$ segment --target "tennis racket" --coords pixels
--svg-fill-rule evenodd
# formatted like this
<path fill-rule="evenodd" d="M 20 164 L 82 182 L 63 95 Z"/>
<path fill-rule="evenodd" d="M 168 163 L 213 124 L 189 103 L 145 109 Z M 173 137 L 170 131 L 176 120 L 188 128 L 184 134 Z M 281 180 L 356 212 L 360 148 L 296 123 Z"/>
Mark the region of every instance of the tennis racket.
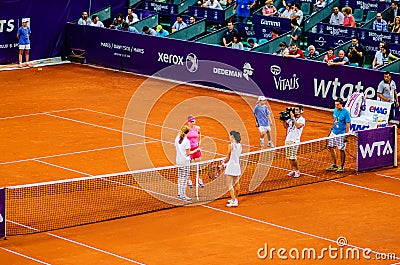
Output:
<path fill-rule="evenodd" d="M 221 165 L 217 165 L 213 164 L 215 165 L 210 165 L 208 169 L 208 177 L 212 180 L 213 180 L 220 176 L 221 175 L 222 175 L 223 170 L 223 166 Z"/>

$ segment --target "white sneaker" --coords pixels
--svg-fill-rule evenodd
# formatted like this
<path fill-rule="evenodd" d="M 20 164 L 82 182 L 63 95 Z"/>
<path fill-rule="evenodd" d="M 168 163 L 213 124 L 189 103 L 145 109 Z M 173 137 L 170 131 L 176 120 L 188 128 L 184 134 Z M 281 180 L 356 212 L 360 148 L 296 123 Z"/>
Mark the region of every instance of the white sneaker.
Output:
<path fill-rule="evenodd" d="M 190 201 L 193 200 L 189 197 L 185 195 L 178 195 L 178 198 L 183 201 Z"/>
<path fill-rule="evenodd" d="M 260 139 L 260 146 L 263 147 L 264 147 L 264 139 Z"/>
<path fill-rule="evenodd" d="M 272 147 L 273 149 L 274 145 L 272 141 L 271 141 L 268 142 L 268 147 Z"/>
<path fill-rule="evenodd" d="M 294 177 L 295 178 L 299 178 L 300 176 L 300 171 L 295 171 L 294 174 L 293 178 Z"/>
<path fill-rule="evenodd" d="M 192 180 L 188 179 L 187 181 L 187 185 L 189 188 L 193 188 L 193 185 Z"/>
<path fill-rule="evenodd" d="M 290 177 L 291 177 L 295 175 L 295 171 L 291 170 L 290 170 L 288 174 L 286 175 Z"/>
<path fill-rule="evenodd" d="M 235 200 L 230 202 L 229 204 L 228 202 L 226 206 L 229 207 L 238 207 L 238 201 L 236 198 Z"/>

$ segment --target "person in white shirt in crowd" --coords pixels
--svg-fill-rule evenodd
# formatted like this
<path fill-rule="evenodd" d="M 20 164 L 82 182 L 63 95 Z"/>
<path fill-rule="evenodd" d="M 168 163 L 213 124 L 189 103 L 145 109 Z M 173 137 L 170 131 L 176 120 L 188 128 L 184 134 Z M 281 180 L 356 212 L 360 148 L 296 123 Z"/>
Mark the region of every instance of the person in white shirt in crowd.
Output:
<path fill-rule="evenodd" d="M 339 26 L 343 25 L 344 16 L 342 12 L 341 13 L 338 6 L 334 6 L 333 9 L 333 13 L 331 15 L 330 19 L 329 24 L 333 25 L 337 25 Z"/>
<path fill-rule="evenodd" d="M 130 26 L 134 23 L 138 21 L 139 21 L 139 20 L 138 16 L 134 13 L 132 8 L 128 8 L 128 12 L 127 10 L 128 15 L 126 16 L 126 20 L 125 20 L 129 25 Z M 129 19 L 129 16 L 132 16 L 132 19 Z"/>
<path fill-rule="evenodd" d="M 219 0 L 209 0 L 204 4 L 201 6 L 204 8 L 208 8 L 213 9 L 222 10 L 222 7 L 218 1 Z"/>
<path fill-rule="evenodd" d="M 183 20 L 182 16 L 180 15 L 177 16 L 177 21 L 175 21 L 175 23 L 173 25 L 171 29 L 172 31 L 172 33 L 176 31 L 180 30 L 187 27 L 188 26 Z"/>
<path fill-rule="evenodd" d="M 156 36 L 156 32 L 157 33 L 154 29 L 147 27 L 149 26 L 144 26 L 142 29 L 142 33 L 146 35 Z"/>
<path fill-rule="evenodd" d="M 83 11 L 81 17 L 78 21 L 78 24 L 81 25 L 90 25 L 92 22 L 90 18 L 88 17 L 88 13 L 85 11 Z"/>
<path fill-rule="evenodd" d="M 101 27 L 105 28 L 103 27 L 105 27 L 103 23 L 102 23 L 97 15 L 93 15 L 92 18 L 92 24 L 91 22 L 90 26 Z"/>

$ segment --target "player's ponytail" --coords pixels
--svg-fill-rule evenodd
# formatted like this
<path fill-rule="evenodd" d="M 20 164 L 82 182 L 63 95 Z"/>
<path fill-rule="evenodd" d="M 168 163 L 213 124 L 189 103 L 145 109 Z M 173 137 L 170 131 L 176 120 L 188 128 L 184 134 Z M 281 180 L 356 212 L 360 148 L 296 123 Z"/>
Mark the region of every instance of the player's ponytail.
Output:
<path fill-rule="evenodd" d="M 180 131 L 179 136 L 180 137 L 179 140 L 179 144 L 181 144 L 184 138 L 189 132 L 189 128 L 187 126 L 183 126 Z"/>
<path fill-rule="evenodd" d="M 232 135 L 237 143 L 240 143 L 241 141 L 241 136 L 239 132 L 235 131 L 231 131 L 230 134 L 231 135 Z"/>

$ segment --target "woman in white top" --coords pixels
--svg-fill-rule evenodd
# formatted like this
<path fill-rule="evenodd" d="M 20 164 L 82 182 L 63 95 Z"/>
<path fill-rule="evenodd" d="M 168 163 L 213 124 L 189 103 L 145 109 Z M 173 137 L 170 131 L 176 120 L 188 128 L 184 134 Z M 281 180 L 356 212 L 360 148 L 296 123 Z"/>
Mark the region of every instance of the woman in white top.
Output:
<path fill-rule="evenodd" d="M 186 201 L 190 201 L 192 199 L 186 195 L 186 191 L 187 181 L 189 176 L 190 170 L 190 155 L 199 151 L 201 148 L 197 148 L 191 151 L 190 142 L 187 138 L 187 134 L 189 133 L 189 129 L 187 126 L 183 126 L 175 140 L 176 156 L 176 164 L 178 167 L 178 195 L 179 199 Z"/>
<path fill-rule="evenodd" d="M 228 186 L 231 198 L 232 199 L 228 200 L 227 207 L 238 207 L 238 195 L 240 187 L 239 182 L 239 178 L 241 174 L 241 169 L 239 159 L 242 151 L 242 147 L 240 143 L 241 139 L 240 133 L 236 131 L 230 131 L 230 140 L 231 142 L 228 146 L 228 151 L 227 156 L 223 162 L 223 165 L 226 165 L 225 173 L 227 181 L 227 186 Z"/>

